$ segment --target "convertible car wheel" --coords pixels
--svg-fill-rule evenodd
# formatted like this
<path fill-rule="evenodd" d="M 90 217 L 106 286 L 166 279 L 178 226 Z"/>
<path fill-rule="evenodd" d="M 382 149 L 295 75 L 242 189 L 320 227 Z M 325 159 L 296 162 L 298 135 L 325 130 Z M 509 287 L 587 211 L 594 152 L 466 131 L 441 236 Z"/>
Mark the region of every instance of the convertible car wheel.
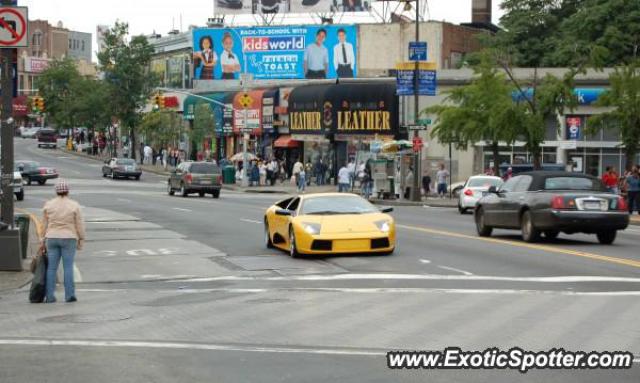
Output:
<path fill-rule="evenodd" d="M 531 212 L 527 210 L 523 213 L 521 221 L 521 225 L 522 235 L 523 240 L 530 243 L 538 241 L 540 238 L 540 231 L 534 227 L 532 220 Z"/>
<path fill-rule="evenodd" d="M 294 231 L 293 228 L 290 228 L 289 233 L 289 245 L 290 249 L 289 250 L 289 254 L 292 258 L 296 258 L 300 256 L 299 255 L 296 244 Z"/>
<path fill-rule="evenodd" d="M 265 246 L 270 249 L 275 247 L 274 246 L 270 235 L 268 223 L 266 219 L 265 218 L 264 229 L 264 236 Z"/>

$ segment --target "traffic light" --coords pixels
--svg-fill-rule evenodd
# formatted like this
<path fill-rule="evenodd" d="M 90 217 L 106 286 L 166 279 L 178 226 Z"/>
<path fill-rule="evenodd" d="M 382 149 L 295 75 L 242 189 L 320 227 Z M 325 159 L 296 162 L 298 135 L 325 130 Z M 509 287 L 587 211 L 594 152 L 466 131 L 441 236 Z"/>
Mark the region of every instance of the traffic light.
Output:
<path fill-rule="evenodd" d="M 157 108 L 162 109 L 166 108 L 165 107 L 165 97 L 159 94 L 154 97 L 154 104 Z"/>
<path fill-rule="evenodd" d="M 40 113 L 44 112 L 45 108 L 45 104 L 44 99 L 40 96 L 34 96 L 31 101 L 32 101 L 32 111 Z"/>

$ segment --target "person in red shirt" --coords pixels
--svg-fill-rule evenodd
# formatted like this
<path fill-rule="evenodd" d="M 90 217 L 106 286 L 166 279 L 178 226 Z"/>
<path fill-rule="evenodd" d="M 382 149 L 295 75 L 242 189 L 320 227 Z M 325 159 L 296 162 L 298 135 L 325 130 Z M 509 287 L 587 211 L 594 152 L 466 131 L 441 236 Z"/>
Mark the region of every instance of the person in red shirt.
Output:
<path fill-rule="evenodd" d="M 613 193 L 617 194 L 619 193 L 618 184 L 619 178 L 617 173 L 614 167 L 607 166 L 605 174 L 604 172 L 602 180 L 608 190 Z"/>

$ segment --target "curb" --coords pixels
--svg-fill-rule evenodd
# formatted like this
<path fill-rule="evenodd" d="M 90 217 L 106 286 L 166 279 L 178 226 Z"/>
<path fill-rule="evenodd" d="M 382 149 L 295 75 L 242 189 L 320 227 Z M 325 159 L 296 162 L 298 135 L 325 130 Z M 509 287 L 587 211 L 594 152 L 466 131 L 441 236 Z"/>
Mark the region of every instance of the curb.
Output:
<path fill-rule="evenodd" d="M 379 205 L 407 207 L 411 206 L 416 207 L 432 207 L 453 208 L 457 208 L 457 204 L 452 204 L 444 202 L 436 201 L 425 201 L 415 202 L 413 201 L 393 200 L 371 199 L 370 202 L 374 204 Z"/>

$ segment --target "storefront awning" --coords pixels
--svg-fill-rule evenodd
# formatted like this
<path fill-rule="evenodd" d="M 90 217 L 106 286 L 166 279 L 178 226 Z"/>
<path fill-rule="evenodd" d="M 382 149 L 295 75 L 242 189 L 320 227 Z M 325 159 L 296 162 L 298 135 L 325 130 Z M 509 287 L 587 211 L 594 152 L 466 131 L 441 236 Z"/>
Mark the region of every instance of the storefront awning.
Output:
<path fill-rule="evenodd" d="M 283 135 L 274 141 L 273 146 L 276 148 L 295 148 L 299 147 L 300 142 L 294 139 L 289 135 Z"/>

